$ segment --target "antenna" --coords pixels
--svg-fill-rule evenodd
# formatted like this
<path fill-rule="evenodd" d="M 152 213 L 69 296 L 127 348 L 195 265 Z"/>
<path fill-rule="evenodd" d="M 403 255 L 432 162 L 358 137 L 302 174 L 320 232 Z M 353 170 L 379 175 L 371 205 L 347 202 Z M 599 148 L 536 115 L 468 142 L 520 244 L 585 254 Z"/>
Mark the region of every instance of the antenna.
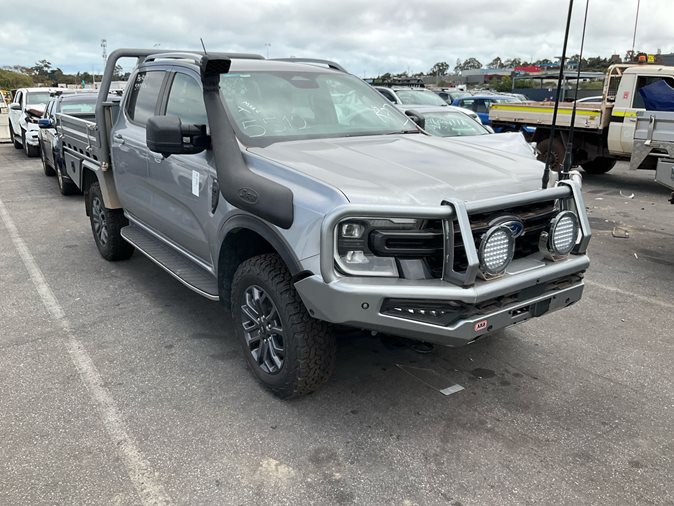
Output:
<path fill-rule="evenodd" d="M 579 86 L 581 70 L 581 66 L 586 28 L 588 10 L 589 6 L 589 0 L 586 0 L 586 4 L 581 42 L 580 52 L 578 61 L 576 82 L 569 134 L 567 139 L 566 148 L 562 171 L 560 173 L 559 179 L 568 179 L 570 170 L 572 163 L 572 150 L 575 127 L 575 123 Z"/>
<path fill-rule="evenodd" d="M 555 137 L 556 129 L 556 125 L 558 110 L 566 57 L 566 52 L 573 7 L 573 0 L 569 0 L 569 7 L 563 46 L 562 55 L 560 59 L 560 70 L 558 78 L 554 109 L 553 114 L 552 125 L 551 125 L 548 150 L 546 156 L 544 172 L 542 179 L 542 188 L 546 190 L 549 180 L 550 163 L 551 153 L 551 148 Z"/>
<path fill-rule="evenodd" d="M 202 47 L 204 51 L 204 54 L 207 55 L 207 51 L 205 47 L 205 45 L 203 39 L 204 38 L 200 38 L 200 40 Z"/>

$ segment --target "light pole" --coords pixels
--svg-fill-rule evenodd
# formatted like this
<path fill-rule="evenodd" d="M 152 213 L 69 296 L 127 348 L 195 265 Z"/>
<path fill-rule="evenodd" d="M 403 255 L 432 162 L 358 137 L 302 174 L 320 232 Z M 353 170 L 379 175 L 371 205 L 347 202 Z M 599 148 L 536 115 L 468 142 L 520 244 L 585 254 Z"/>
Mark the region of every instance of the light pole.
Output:
<path fill-rule="evenodd" d="M 636 36 L 638 20 L 639 13 L 640 7 L 640 0 L 637 0 L 637 8 L 635 18 L 632 46 L 631 51 L 632 56 L 634 59 L 634 52 Z"/>

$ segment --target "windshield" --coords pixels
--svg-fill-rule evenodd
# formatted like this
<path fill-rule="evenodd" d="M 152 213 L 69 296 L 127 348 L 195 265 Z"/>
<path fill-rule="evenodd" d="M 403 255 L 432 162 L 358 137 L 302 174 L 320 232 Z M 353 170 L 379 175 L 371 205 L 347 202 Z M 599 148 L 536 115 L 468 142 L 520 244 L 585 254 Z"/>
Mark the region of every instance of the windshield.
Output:
<path fill-rule="evenodd" d="M 425 123 L 424 129 L 432 135 L 443 137 L 471 136 L 488 134 L 488 131 L 482 126 L 465 114 L 460 112 L 447 111 L 443 112 L 434 112 L 424 113 Z"/>
<path fill-rule="evenodd" d="M 46 104 L 50 101 L 50 93 L 47 91 L 43 92 L 31 92 L 27 93 L 26 103 L 27 105 Z"/>
<path fill-rule="evenodd" d="M 252 71 L 248 72 L 223 74 L 220 81 L 221 93 L 233 124 L 241 141 L 248 145 L 264 146 L 279 141 L 303 139 L 385 134 L 417 130 L 412 121 L 397 110 L 380 94 L 362 81 L 348 74 L 333 73 L 281 71 L 271 72 Z"/>
<path fill-rule="evenodd" d="M 450 92 L 450 97 L 451 95 L 452 100 L 454 100 L 462 98 L 469 96 L 471 96 L 471 94 L 467 92 Z"/>
<path fill-rule="evenodd" d="M 70 99 L 61 101 L 59 105 L 59 112 L 66 114 L 91 114 L 95 113 L 95 109 L 97 98 L 97 94 L 92 94 L 88 95 L 78 96 L 77 100 L 72 100 Z"/>
<path fill-rule="evenodd" d="M 395 91 L 403 105 L 435 105 L 444 106 L 448 104 L 439 96 L 432 91 L 421 89 L 407 89 L 403 90 L 395 90 Z"/>

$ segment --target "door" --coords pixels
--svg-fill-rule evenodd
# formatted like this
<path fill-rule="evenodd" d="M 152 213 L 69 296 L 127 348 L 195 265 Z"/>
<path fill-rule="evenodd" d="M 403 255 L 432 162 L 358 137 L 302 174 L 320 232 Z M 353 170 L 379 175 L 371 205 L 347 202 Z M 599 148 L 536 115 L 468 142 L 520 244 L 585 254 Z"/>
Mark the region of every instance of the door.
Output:
<path fill-rule="evenodd" d="M 149 172 L 152 189 L 153 207 L 160 212 L 154 225 L 160 233 L 208 265 L 213 264 L 209 247 L 208 234 L 208 225 L 212 222 L 211 205 L 212 199 L 211 192 L 216 175 L 212 160 L 212 153 L 208 150 L 198 154 L 188 155 L 172 155 L 166 158 L 156 153 L 150 153 L 149 162 Z M 183 124 L 208 125 L 202 89 L 195 75 L 178 72 L 173 75 L 165 105 L 165 114 L 179 117 Z"/>
<path fill-rule="evenodd" d="M 9 116 L 11 132 L 14 136 L 19 136 L 21 132 L 20 129 L 20 117 L 21 117 L 22 101 L 24 96 L 24 92 L 22 90 L 18 90 L 15 94 L 9 109 Z M 17 103 L 20 107 L 21 105 L 21 109 L 15 110 L 12 106 L 16 107 Z"/>
<path fill-rule="evenodd" d="M 148 178 L 148 161 L 149 151 L 146 145 L 145 126 L 147 119 L 155 115 L 159 103 L 159 99 L 167 72 L 160 70 L 140 71 L 133 77 L 133 85 L 129 89 L 117 122 L 112 130 L 111 155 L 114 169 L 115 181 L 121 203 L 126 211 L 144 224 L 149 224 L 155 221 L 155 214 L 152 208 L 152 193 Z"/>
<path fill-rule="evenodd" d="M 47 119 L 51 120 L 53 126 L 49 128 L 40 128 L 39 134 L 40 138 L 40 148 L 43 155 L 49 166 L 56 168 L 54 157 L 55 123 L 55 110 L 57 107 L 58 100 L 51 100 L 49 103 L 43 117 Z"/>

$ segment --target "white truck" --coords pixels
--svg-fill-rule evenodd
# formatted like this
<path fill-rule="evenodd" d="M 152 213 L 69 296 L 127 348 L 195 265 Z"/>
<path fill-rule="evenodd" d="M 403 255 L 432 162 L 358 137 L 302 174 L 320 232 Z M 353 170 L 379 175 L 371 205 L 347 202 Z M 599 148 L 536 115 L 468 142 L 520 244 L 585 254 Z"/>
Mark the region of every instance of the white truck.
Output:
<path fill-rule="evenodd" d="M 609 67 L 604 83 L 601 102 L 577 102 L 572 156 L 574 165 L 580 165 L 587 173 L 600 174 L 612 169 L 618 159 L 629 160 L 632 152 L 637 113 L 645 109 L 639 90 L 661 79 L 674 87 L 674 67 L 654 64 L 617 64 Z M 489 116 L 493 126 L 513 127 L 534 126 L 536 130 L 531 140 L 536 142 L 540 154 L 538 159 L 545 160 L 550 150 L 551 168 L 558 170 L 563 161 L 571 123 L 573 103 L 559 103 L 555 136 L 551 139 L 551 132 L 554 104 L 550 102 L 498 103 L 491 106 Z M 650 155 L 641 163 L 641 168 L 655 169 L 657 159 Z"/>
<path fill-rule="evenodd" d="M 636 127 L 633 144 L 633 152 L 630 162 L 630 169 L 637 169 L 649 157 L 656 160 L 656 173 L 655 180 L 673 191 L 670 201 L 674 205 L 674 112 L 662 111 L 640 111 L 636 117 Z"/>

